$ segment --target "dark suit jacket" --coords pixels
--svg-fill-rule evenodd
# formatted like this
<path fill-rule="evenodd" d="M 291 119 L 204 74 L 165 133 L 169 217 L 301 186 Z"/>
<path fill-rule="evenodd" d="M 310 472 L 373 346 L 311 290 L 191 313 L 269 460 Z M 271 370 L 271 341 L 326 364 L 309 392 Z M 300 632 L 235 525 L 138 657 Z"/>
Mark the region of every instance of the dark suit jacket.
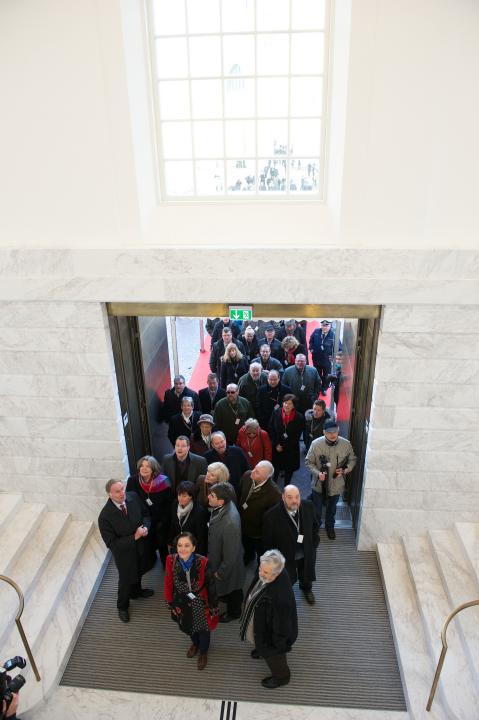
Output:
<path fill-rule="evenodd" d="M 222 457 L 213 449 L 205 453 L 204 459 L 206 460 L 208 465 L 215 462 L 221 462 L 225 464 L 230 473 L 230 479 L 229 481 L 233 486 L 237 496 L 239 495 L 239 485 L 242 475 L 249 470 L 249 464 L 243 450 L 236 446 L 232 445 L 227 447 L 226 452 Z"/>
<path fill-rule="evenodd" d="M 253 625 L 255 647 L 258 653 L 265 658 L 289 652 L 298 635 L 298 626 L 296 604 L 291 582 L 287 572 L 283 570 L 276 579 L 266 585 L 255 607 Z"/>
<path fill-rule="evenodd" d="M 205 458 L 190 452 L 189 454 L 190 462 L 186 480 L 196 483 L 197 478 L 202 474 L 206 474 L 208 464 Z M 177 484 L 181 481 L 177 478 L 175 456 L 177 454 L 173 453 L 165 455 L 163 459 L 163 472 L 167 475 L 171 482 L 173 495 L 176 495 Z"/>
<path fill-rule="evenodd" d="M 217 402 L 226 396 L 226 391 L 222 387 L 218 387 L 218 390 L 212 404 L 208 387 L 199 390 L 199 397 L 202 413 L 211 414 Z"/>
<path fill-rule="evenodd" d="M 162 411 L 163 420 L 169 423 L 172 416 L 181 412 L 181 400 L 185 397 L 189 397 L 193 398 L 195 411 L 200 411 L 200 404 L 198 394 L 186 386 L 179 397 L 175 394 L 174 387 L 165 391 L 164 400 Z"/>
<path fill-rule="evenodd" d="M 261 426 L 263 429 L 268 430 L 271 417 L 276 405 L 282 406 L 283 396 L 292 392 L 290 387 L 280 382 L 274 390 L 268 385 L 264 385 L 259 388 L 257 395 L 257 416 Z"/>
<path fill-rule="evenodd" d="M 200 554 L 206 555 L 207 551 L 207 540 L 208 530 L 207 523 L 209 519 L 209 515 L 208 510 L 195 501 L 190 514 L 184 523 L 182 527 L 180 527 L 177 514 L 178 503 L 176 500 L 171 506 L 169 534 L 168 541 L 169 546 L 174 546 L 174 540 L 180 532 L 191 532 L 197 540 L 196 548 L 196 552 Z"/>
<path fill-rule="evenodd" d="M 282 363 L 284 355 L 283 350 L 281 346 L 281 342 L 275 337 L 270 345 L 265 337 L 264 337 L 260 339 L 259 338 L 258 343 L 260 347 L 264 344 L 269 344 L 271 352 L 271 357 L 278 359 Z"/>
<path fill-rule="evenodd" d="M 128 583 L 133 584 L 139 581 L 140 577 L 146 570 L 142 561 L 146 550 L 146 537 L 135 540 L 134 536 L 138 527 L 142 525 L 150 528 L 151 522 L 149 517 L 143 516 L 141 502 L 136 493 L 127 493 L 125 499 L 128 514 L 125 516 L 121 510 L 109 499 L 101 511 L 98 520 L 99 531 L 105 544 L 111 551 L 119 573 L 120 583 Z"/>
<path fill-rule="evenodd" d="M 286 562 L 286 569 L 294 585 L 297 579 L 297 572 L 295 558 L 297 543 L 298 532 L 293 522 L 289 516 L 282 500 L 263 515 L 263 549 L 277 549 L 284 555 Z M 318 542 L 319 527 L 312 501 L 302 499 L 299 511 L 300 515 L 300 532 L 304 537 L 303 541 L 304 559 L 304 576 L 305 582 L 315 581 L 316 577 L 315 573 L 316 553 Z"/>
<path fill-rule="evenodd" d="M 181 434 L 189 438 L 196 429 L 198 420 L 201 414 L 199 411 L 193 411 L 190 426 L 186 425 L 183 419 L 181 412 L 172 416 L 170 420 L 168 432 L 168 437 L 172 445 L 175 445 L 176 440 Z"/>

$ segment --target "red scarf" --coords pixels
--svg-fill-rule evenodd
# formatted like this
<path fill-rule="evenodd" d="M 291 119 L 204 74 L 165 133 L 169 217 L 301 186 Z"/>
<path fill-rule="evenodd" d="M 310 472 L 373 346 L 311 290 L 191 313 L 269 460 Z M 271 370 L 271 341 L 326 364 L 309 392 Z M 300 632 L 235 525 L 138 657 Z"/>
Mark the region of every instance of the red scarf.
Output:
<path fill-rule="evenodd" d="M 151 494 L 160 492 L 166 489 L 171 486 L 169 480 L 165 475 L 160 474 L 153 478 L 152 478 L 151 482 L 145 483 L 139 475 L 139 480 L 141 488 L 147 493 L 151 493 Z"/>
<path fill-rule="evenodd" d="M 296 415 L 296 411 L 297 410 L 293 409 L 288 416 L 286 414 L 283 407 L 281 411 L 282 415 L 282 421 L 285 428 L 288 424 L 288 423 L 295 419 Z"/>

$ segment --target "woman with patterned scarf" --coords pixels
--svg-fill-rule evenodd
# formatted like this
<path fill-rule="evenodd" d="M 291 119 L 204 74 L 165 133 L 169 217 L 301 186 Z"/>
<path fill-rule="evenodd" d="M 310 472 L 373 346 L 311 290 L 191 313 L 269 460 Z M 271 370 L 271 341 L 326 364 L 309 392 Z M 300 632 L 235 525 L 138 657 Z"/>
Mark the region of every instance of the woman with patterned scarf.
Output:
<path fill-rule="evenodd" d="M 218 600 L 213 572 L 209 566 L 207 558 L 196 553 L 196 539 L 190 532 L 181 532 L 177 539 L 176 546 L 176 554 L 169 555 L 167 559 L 164 582 L 164 593 L 165 599 L 171 611 L 172 619 L 177 622 L 181 631 L 190 636 L 191 645 L 186 653 L 187 658 L 192 658 L 198 654 L 197 666 L 199 670 L 203 670 L 207 664 L 207 656 L 210 644 L 210 632 L 216 628 L 218 621 Z"/>

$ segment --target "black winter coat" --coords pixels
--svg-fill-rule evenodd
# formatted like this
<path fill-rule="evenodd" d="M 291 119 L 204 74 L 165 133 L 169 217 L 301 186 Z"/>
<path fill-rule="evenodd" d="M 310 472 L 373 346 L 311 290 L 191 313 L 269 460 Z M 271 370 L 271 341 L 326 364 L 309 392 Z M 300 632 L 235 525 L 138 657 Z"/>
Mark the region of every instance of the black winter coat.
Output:
<path fill-rule="evenodd" d="M 253 629 L 256 649 L 260 656 L 267 658 L 276 655 L 283 654 L 290 651 L 298 636 L 298 626 L 296 604 L 290 578 L 284 569 L 273 582 L 268 583 L 261 597 L 255 607 L 253 623 Z"/>
<path fill-rule="evenodd" d="M 190 438 L 197 428 L 197 423 L 201 413 L 195 410 L 190 417 L 190 424 L 185 423 L 181 412 L 172 416 L 169 423 L 168 437 L 172 445 L 174 446 L 177 438 L 182 435 Z"/>
<path fill-rule="evenodd" d="M 273 448 L 273 464 L 276 470 L 278 469 L 293 472 L 300 468 L 300 439 L 304 429 L 304 416 L 297 411 L 294 419 L 284 427 L 282 417 L 282 407 L 278 407 L 272 414 L 268 430 L 271 440 Z M 277 444 L 283 448 L 282 452 L 278 452 L 276 448 Z"/>
<path fill-rule="evenodd" d="M 268 385 L 261 386 L 258 390 L 257 397 L 257 416 L 262 428 L 268 431 L 272 414 L 275 408 L 281 406 L 285 394 L 291 394 L 291 388 L 283 383 L 279 383 L 274 389 Z"/>
<path fill-rule="evenodd" d="M 240 379 L 248 370 L 248 363 L 245 357 L 242 357 L 239 361 L 235 362 L 221 360 L 220 380 L 220 384 L 222 388 L 226 389 L 227 385 L 231 383 L 238 384 Z"/>
<path fill-rule="evenodd" d="M 288 514 L 283 502 L 280 502 L 265 513 L 263 517 L 263 549 L 278 549 L 284 556 L 286 560 L 286 569 L 293 585 L 297 580 L 297 572 L 295 558 L 297 547 L 298 530 Z M 319 527 L 312 501 L 302 499 L 299 511 L 300 517 L 299 522 L 300 532 L 303 536 L 304 564 L 304 579 L 306 583 L 316 580 L 315 568 L 316 560 L 316 550 L 319 540 Z"/>
<path fill-rule="evenodd" d="M 135 492 L 139 498 L 141 503 L 143 517 L 151 517 L 151 528 L 146 540 L 148 545 L 152 545 L 154 549 L 166 546 L 170 517 L 170 508 L 173 495 L 169 479 L 165 475 L 164 480 L 164 488 L 158 492 L 149 494 L 144 490 L 140 483 L 138 475 L 129 477 L 126 488 L 127 492 Z M 153 504 L 150 506 L 147 502 L 148 497 Z"/>
<path fill-rule="evenodd" d="M 168 423 L 173 415 L 181 413 L 181 400 L 185 397 L 190 397 L 193 399 L 195 411 L 200 411 L 200 404 L 198 394 L 187 387 L 185 387 L 180 396 L 175 395 L 174 387 L 165 391 L 162 413 L 162 419 Z"/>
<path fill-rule="evenodd" d="M 243 474 L 250 469 L 247 458 L 243 450 L 235 445 L 231 445 L 227 447 L 225 454 L 221 456 L 213 449 L 205 453 L 204 457 L 208 465 L 215 462 L 221 462 L 226 465 L 230 473 L 230 477 L 229 481 L 233 487 L 238 497 L 239 491 L 240 480 Z"/>
<path fill-rule="evenodd" d="M 196 502 L 194 502 L 192 510 L 186 520 L 180 525 L 177 513 L 178 503 L 176 500 L 171 507 L 169 530 L 168 545 L 173 547 L 173 551 L 176 552 L 176 546 L 174 546 L 174 539 L 182 532 L 189 532 L 193 534 L 197 541 L 196 548 L 196 552 L 202 555 L 207 555 L 207 538 L 208 530 L 207 523 L 209 519 L 209 514 L 206 509 Z"/>

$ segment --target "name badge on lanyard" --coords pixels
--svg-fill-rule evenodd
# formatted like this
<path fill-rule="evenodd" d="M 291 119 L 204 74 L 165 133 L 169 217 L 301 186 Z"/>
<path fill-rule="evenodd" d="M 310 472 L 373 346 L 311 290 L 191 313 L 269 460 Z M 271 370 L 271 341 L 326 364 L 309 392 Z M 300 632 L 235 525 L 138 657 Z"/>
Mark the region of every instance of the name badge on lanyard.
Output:
<path fill-rule="evenodd" d="M 302 544 L 304 539 L 304 535 L 302 534 L 298 534 L 297 541 L 297 542 Z"/>
<path fill-rule="evenodd" d="M 146 504 L 149 506 L 153 506 L 153 503 L 149 497 L 146 500 Z"/>
<path fill-rule="evenodd" d="M 283 434 L 283 438 L 286 439 L 288 438 L 288 436 L 287 432 L 284 432 Z"/>

